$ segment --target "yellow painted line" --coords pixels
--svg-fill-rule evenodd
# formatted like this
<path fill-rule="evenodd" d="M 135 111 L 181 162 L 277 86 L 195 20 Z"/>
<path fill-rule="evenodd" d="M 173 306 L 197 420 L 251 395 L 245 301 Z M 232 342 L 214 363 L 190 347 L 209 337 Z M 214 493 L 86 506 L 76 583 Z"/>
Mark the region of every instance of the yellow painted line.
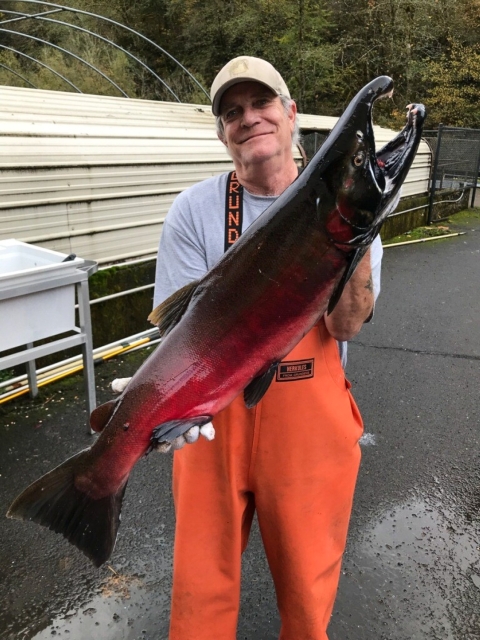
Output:
<path fill-rule="evenodd" d="M 79 365 L 81 366 L 74 367 L 62 373 L 53 376 L 49 378 L 38 382 L 37 385 L 39 388 L 63 378 L 78 372 L 83 369 L 83 365 Z M 8 401 L 16 398 L 29 392 L 29 387 L 28 385 L 22 389 L 15 391 L 11 392 L 0 397 L 0 404 L 3 404 Z"/>
<path fill-rule="evenodd" d="M 45 377 L 41 380 L 37 379 L 37 385 L 39 388 L 73 374 L 83 370 L 83 361 L 78 365 L 74 363 L 69 368 L 59 367 L 59 373 Z M 110 349 L 103 354 L 98 355 L 94 359 L 94 363 L 106 360 L 149 342 L 150 338 L 147 337 L 117 348 Z M 23 388 L 10 391 L 0 397 L 0 405 L 21 396 L 29 392 L 29 386 L 25 385 Z"/>

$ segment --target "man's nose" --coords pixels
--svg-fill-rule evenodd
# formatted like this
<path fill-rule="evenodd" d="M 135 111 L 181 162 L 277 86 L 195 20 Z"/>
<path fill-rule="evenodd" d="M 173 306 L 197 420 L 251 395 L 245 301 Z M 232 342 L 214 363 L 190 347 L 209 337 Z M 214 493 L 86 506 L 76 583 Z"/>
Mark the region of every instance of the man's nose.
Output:
<path fill-rule="evenodd" d="M 259 122 L 259 114 L 258 110 L 251 106 L 246 106 L 243 111 L 242 118 L 242 126 L 250 127 Z"/>

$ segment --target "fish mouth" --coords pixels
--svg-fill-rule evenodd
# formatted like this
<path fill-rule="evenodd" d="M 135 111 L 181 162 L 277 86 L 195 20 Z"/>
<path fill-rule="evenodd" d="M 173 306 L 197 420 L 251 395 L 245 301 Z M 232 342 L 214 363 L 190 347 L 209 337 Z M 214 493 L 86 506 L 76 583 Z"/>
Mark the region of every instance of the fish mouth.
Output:
<path fill-rule="evenodd" d="M 353 155 L 352 148 L 352 140 L 356 140 L 358 144 L 362 148 L 365 159 L 365 169 L 361 174 L 364 179 L 365 198 L 371 202 L 369 207 L 371 211 L 371 203 L 383 194 L 388 180 L 386 164 L 381 165 L 385 158 L 378 158 L 376 151 L 376 145 L 373 124 L 373 112 L 374 104 L 379 100 L 393 97 L 394 82 L 389 76 L 380 76 L 369 83 L 358 92 L 340 118 L 336 125 L 338 131 L 338 148 L 348 157 Z M 360 181 L 353 178 L 354 183 Z"/>
<path fill-rule="evenodd" d="M 426 113 L 425 105 L 418 103 L 408 104 L 406 123 L 401 132 L 376 153 L 376 165 L 374 169 L 377 180 L 384 182 L 383 192 L 380 207 L 380 217 L 382 222 L 390 212 L 390 205 L 395 198 L 411 166 L 421 139 Z"/>
<path fill-rule="evenodd" d="M 362 132 L 365 137 L 365 151 L 368 156 L 368 160 L 370 176 L 370 196 L 376 188 L 380 196 L 376 212 L 371 209 L 375 222 L 374 226 L 376 231 L 398 203 L 397 195 L 411 166 L 420 142 L 427 111 L 422 103 L 413 103 L 407 106 L 407 119 L 404 128 L 389 142 L 377 152 L 373 127 L 373 108 L 376 101 L 393 96 L 393 80 L 387 76 L 380 76 L 372 81 L 363 88 L 352 101 L 344 116 L 348 124 L 350 136 L 352 127 L 359 127 L 356 131 L 357 135 Z"/>
<path fill-rule="evenodd" d="M 414 158 L 421 138 L 423 123 L 426 116 L 425 107 L 420 104 L 409 105 L 406 125 L 398 135 L 377 152 L 373 124 L 373 107 L 377 100 L 390 97 L 393 93 L 393 80 L 387 76 L 380 76 L 362 88 L 352 100 L 311 162 L 311 172 L 317 171 L 326 185 L 331 199 L 335 201 L 336 210 L 344 220 L 355 232 L 350 244 L 368 243 L 377 234 L 382 223 L 397 203 L 397 196 Z M 316 196 L 325 198 L 326 194 L 320 189 Z"/>

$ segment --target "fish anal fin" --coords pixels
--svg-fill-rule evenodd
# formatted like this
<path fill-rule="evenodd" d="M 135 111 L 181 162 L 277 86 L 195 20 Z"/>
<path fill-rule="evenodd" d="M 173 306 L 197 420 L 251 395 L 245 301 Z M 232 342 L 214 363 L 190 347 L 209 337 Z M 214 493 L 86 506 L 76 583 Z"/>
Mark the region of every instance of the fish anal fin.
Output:
<path fill-rule="evenodd" d="M 114 411 L 117 404 L 117 399 L 107 401 L 107 402 L 95 408 L 92 412 L 90 416 L 90 425 L 92 429 L 96 432 L 101 432 L 109 421 Z"/>
<path fill-rule="evenodd" d="M 156 427 L 152 432 L 151 441 L 154 444 L 158 444 L 166 442 L 173 442 L 174 439 L 184 433 L 193 426 L 202 426 L 211 421 L 212 417 L 211 415 L 201 415 L 189 418 L 181 418 L 163 423 Z"/>
<path fill-rule="evenodd" d="M 75 478 L 85 464 L 85 459 L 88 455 L 89 449 L 79 453 L 45 475 L 25 489 L 13 502 L 7 514 L 9 518 L 32 521 L 63 535 L 66 539 L 84 553 L 98 567 L 108 560 L 114 549 L 120 518 L 121 507 L 126 485 L 126 481 L 113 493 L 95 500 L 75 486 Z"/>
<path fill-rule="evenodd" d="M 275 362 L 268 368 L 266 372 L 254 378 L 244 389 L 244 400 L 247 408 L 252 408 L 262 399 L 269 387 L 273 379 L 279 362 Z"/>
<path fill-rule="evenodd" d="M 177 291 L 155 308 L 148 317 L 148 321 L 158 327 L 161 336 L 167 335 L 176 325 L 181 319 L 187 309 L 191 299 L 199 284 L 198 280 L 186 285 Z"/>

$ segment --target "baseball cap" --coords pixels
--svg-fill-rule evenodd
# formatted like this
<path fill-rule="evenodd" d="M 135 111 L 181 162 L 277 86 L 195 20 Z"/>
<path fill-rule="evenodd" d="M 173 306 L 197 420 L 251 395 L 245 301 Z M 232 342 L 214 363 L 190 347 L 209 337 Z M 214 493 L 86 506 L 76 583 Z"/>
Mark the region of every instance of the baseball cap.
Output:
<path fill-rule="evenodd" d="M 212 110 L 214 115 L 220 115 L 219 109 L 222 96 L 227 89 L 235 84 L 245 81 L 256 81 L 265 85 L 278 95 L 282 94 L 290 97 L 289 91 L 283 79 L 277 70 L 268 62 L 259 58 L 248 56 L 241 56 L 235 58 L 230 61 L 219 71 L 212 84 L 210 93 L 212 102 Z"/>

